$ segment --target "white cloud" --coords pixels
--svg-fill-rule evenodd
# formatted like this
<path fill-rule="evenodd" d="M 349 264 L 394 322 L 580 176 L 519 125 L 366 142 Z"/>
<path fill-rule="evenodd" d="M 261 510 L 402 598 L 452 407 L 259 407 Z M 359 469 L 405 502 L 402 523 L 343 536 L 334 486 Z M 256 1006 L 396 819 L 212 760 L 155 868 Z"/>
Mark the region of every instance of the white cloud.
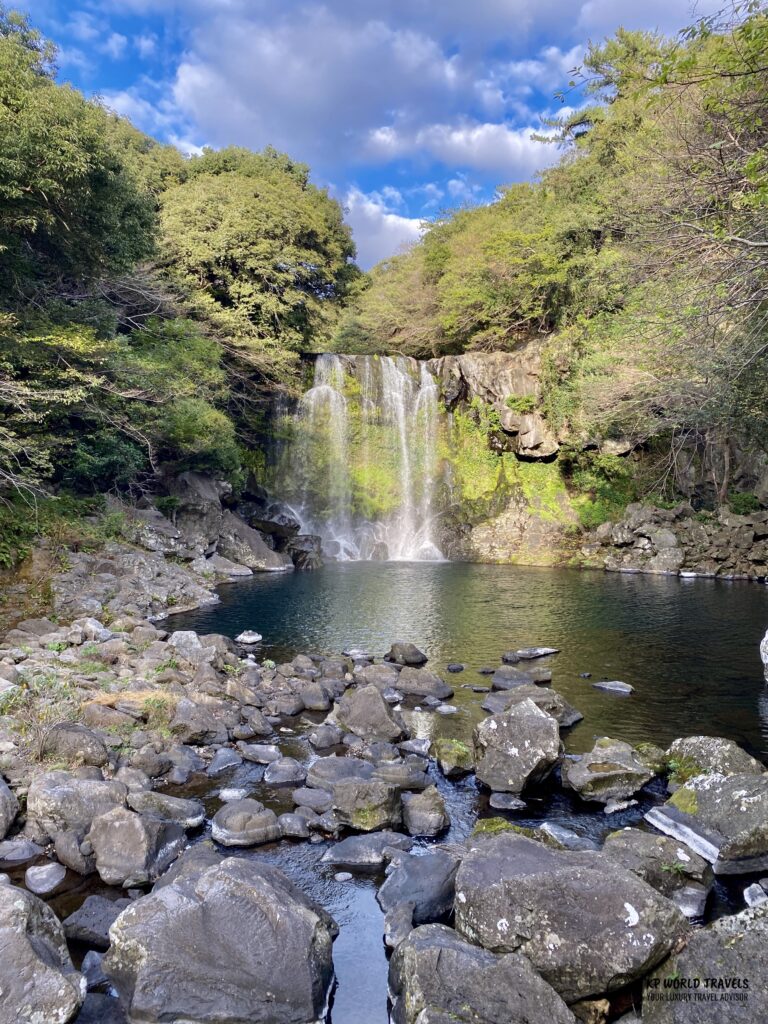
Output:
<path fill-rule="evenodd" d="M 128 42 L 127 36 L 113 31 L 99 49 L 113 60 L 121 59 L 124 55 Z"/>
<path fill-rule="evenodd" d="M 381 194 L 367 194 L 352 186 L 347 193 L 343 202 L 346 213 L 345 218 L 352 228 L 358 251 L 357 261 L 362 267 L 369 268 L 376 263 L 415 242 L 422 234 L 422 221 L 393 212 L 382 201 Z"/>
<path fill-rule="evenodd" d="M 146 60 L 155 54 L 157 47 L 157 36 L 151 32 L 134 37 L 133 43 L 138 52 L 141 59 Z"/>

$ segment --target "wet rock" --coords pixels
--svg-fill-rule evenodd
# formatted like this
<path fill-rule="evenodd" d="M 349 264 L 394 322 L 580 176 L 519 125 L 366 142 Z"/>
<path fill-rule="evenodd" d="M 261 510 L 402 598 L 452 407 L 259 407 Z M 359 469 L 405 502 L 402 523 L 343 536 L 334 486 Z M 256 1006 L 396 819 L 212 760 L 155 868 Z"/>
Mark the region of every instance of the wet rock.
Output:
<path fill-rule="evenodd" d="M 435 786 L 430 786 L 422 792 L 417 794 L 403 794 L 402 800 L 403 820 L 406 829 L 410 835 L 428 837 L 437 835 L 450 826 L 450 820 L 443 799 Z"/>
<path fill-rule="evenodd" d="M 495 792 L 511 792 L 519 795 L 528 784 L 542 781 L 549 774 L 561 755 L 558 724 L 554 718 L 542 711 L 531 700 L 526 700 L 505 713 L 488 717 L 475 728 L 474 739 L 476 762 L 476 773 L 478 780 Z"/>
<path fill-rule="evenodd" d="M 686 932 L 685 919 L 676 907 L 644 882 L 600 853 L 555 850 L 510 831 L 474 840 L 456 876 L 456 929 L 468 940 L 494 952 L 522 952 L 547 982 L 568 1002 L 612 991 L 642 976 L 663 959 Z"/>
<path fill-rule="evenodd" d="M 738 1024 L 755 1024 L 768 1019 L 768 990 L 763 982 L 765 975 L 765 951 L 768 946 L 768 903 L 731 916 L 726 916 L 692 933 L 685 947 L 665 961 L 645 983 L 642 1018 L 643 1024 L 720 1024 L 724 1020 Z M 676 979 L 705 979 L 715 977 L 714 985 L 708 989 L 701 986 L 701 991 L 713 995 L 715 999 L 690 1001 L 664 999 L 665 984 L 674 984 Z M 726 979 L 738 979 L 743 983 L 732 990 L 748 997 L 744 1001 L 722 1002 L 720 998 L 725 990 Z M 659 998 L 652 998 L 657 989 L 661 990 Z M 749 983 L 749 991 L 745 991 L 744 978 Z"/>
<path fill-rule="evenodd" d="M 323 813 L 331 809 L 332 803 L 332 798 L 331 793 L 321 789 L 301 787 L 294 790 L 292 794 L 292 799 L 297 806 L 307 807 L 319 813 Z"/>
<path fill-rule="evenodd" d="M 364 832 L 368 832 L 399 825 L 401 820 L 401 811 L 399 794 L 396 787 L 375 779 L 365 780 L 350 778 L 335 783 L 333 787 L 333 811 L 340 824 Z"/>
<path fill-rule="evenodd" d="M 381 664 L 370 664 L 354 670 L 354 680 L 361 686 L 374 685 L 381 690 L 397 686 L 400 672 L 391 665 Z"/>
<path fill-rule="evenodd" d="M 168 884 L 128 907 L 110 928 L 111 945 L 103 966 L 128 1009 L 130 1019 L 155 1024 L 164 1021 L 248 1022 L 254 1024 L 308 1024 L 323 1018 L 332 975 L 332 938 L 337 930 L 331 918 L 276 869 L 251 860 L 228 858 L 199 871 L 193 865 Z"/>
<path fill-rule="evenodd" d="M 425 664 L 428 660 L 427 656 L 414 644 L 405 642 L 397 642 L 392 644 L 391 648 L 385 657 L 385 660 L 405 666 L 419 667 Z"/>
<path fill-rule="evenodd" d="M 322 862 L 338 867 L 356 871 L 375 871 L 380 869 L 387 859 L 387 851 L 409 851 L 414 844 L 410 838 L 395 832 L 383 831 L 367 835 L 357 835 L 351 836 L 332 846 L 322 857 Z"/>
<path fill-rule="evenodd" d="M 761 774 L 765 772 L 764 766 L 731 740 L 719 737 L 699 736 L 691 736 L 675 740 L 665 753 L 672 769 L 676 764 L 683 766 L 688 777 L 698 774 L 715 774 L 728 775 L 748 773 Z"/>
<path fill-rule="evenodd" d="M 565 759 L 562 768 L 562 779 L 565 786 L 577 792 L 582 799 L 606 804 L 612 800 L 623 800 L 633 795 L 652 779 L 653 773 L 649 770 L 633 747 L 627 743 L 606 737 L 597 740 L 592 752 Z"/>
<path fill-rule="evenodd" d="M 448 672 L 453 674 L 457 674 L 465 670 L 465 666 L 460 663 L 449 663 L 446 668 Z"/>
<path fill-rule="evenodd" d="M 317 535 L 305 534 L 290 538 L 286 545 L 286 551 L 291 558 L 296 569 L 307 571 L 312 571 L 320 568 L 324 564 L 322 556 L 322 538 Z"/>
<path fill-rule="evenodd" d="M 448 778 L 458 778 L 474 770 L 475 760 L 474 748 L 460 739 L 440 737 L 433 742 L 433 753 L 443 774 Z"/>
<path fill-rule="evenodd" d="M 393 950 L 410 934 L 413 928 L 413 921 L 414 903 L 398 903 L 384 915 L 384 939 L 386 947 Z"/>
<path fill-rule="evenodd" d="M 119 915 L 131 901 L 127 899 L 112 900 L 100 895 L 89 895 L 77 910 L 64 919 L 63 926 L 65 934 L 68 939 L 81 942 L 100 950 L 106 950 L 109 945 L 109 928 Z"/>
<path fill-rule="evenodd" d="M 748 773 L 725 776 L 717 774 L 696 776 L 680 787 L 663 806 L 653 808 L 645 814 L 646 820 L 664 833 L 682 841 L 703 858 L 713 864 L 715 874 L 736 874 L 763 871 L 768 867 L 768 776 Z"/>
<path fill-rule="evenodd" d="M 108 763 L 108 751 L 102 740 L 87 727 L 74 723 L 64 722 L 56 725 L 48 732 L 43 745 L 43 753 L 65 761 L 100 767 Z"/>
<path fill-rule="evenodd" d="M 279 748 L 276 744 L 250 744 L 243 742 L 238 742 L 238 749 L 244 759 L 254 763 L 267 765 L 280 759 L 282 755 Z"/>
<path fill-rule="evenodd" d="M 130 1024 L 117 998 L 102 993 L 88 992 L 80 1012 L 72 1024 Z"/>
<path fill-rule="evenodd" d="M 0 776 L 0 840 L 4 839 L 18 812 L 19 807 L 17 798 L 4 780 Z"/>
<path fill-rule="evenodd" d="M 2 992 L 0 1016 L 4 1024 L 66 1024 L 74 1018 L 85 997 L 86 989 L 85 979 L 73 967 L 62 926 L 51 909 L 33 894 L 7 884 L 0 884 L 0 947 L 2 954 L 0 965 L 0 985 Z"/>
<path fill-rule="evenodd" d="M 436 848 L 421 856 L 408 853 L 397 854 L 390 863 L 386 879 L 377 892 L 377 901 L 385 913 L 402 903 L 413 903 L 413 924 L 431 923 L 448 915 L 453 907 L 455 891 L 455 878 L 459 863 L 458 857 L 442 849 Z"/>
<path fill-rule="evenodd" d="M 247 646 L 253 646 L 259 643 L 263 640 L 263 636 L 254 630 L 245 630 L 238 635 L 235 639 L 237 643 Z"/>
<path fill-rule="evenodd" d="M 66 877 L 66 868 L 61 864 L 54 862 L 31 866 L 25 871 L 24 883 L 27 889 L 33 893 L 40 896 L 50 895 L 59 887 Z"/>
<path fill-rule="evenodd" d="M 319 758 L 308 767 L 306 783 L 308 787 L 331 790 L 337 782 L 348 779 L 355 779 L 364 780 L 372 778 L 374 770 L 373 764 L 360 758 L 332 756 Z"/>
<path fill-rule="evenodd" d="M 621 681 L 600 681 L 592 684 L 594 688 L 622 696 L 628 696 L 635 691 L 631 685 Z"/>
<path fill-rule="evenodd" d="M 555 845 L 561 849 L 576 850 L 591 850 L 597 848 L 595 841 L 561 825 L 556 822 L 546 821 L 540 827 L 539 831 L 542 838 L 547 836 L 553 841 L 550 845 Z"/>
<path fill-rule="evenodd" d="M 395 761 L 380 763 L 376 766 L 373 777 L 396 787 L 399 792 L 414 790 L 425 790 L 429 782 L 426 772 L 426 762 L 419 758 L 417 763 L 409 763 L 405 761 Z"/>
<path fill-rule="evenodd" d="M 398 745 L 398 749 L 405 754 L 411 754 L 428 759 L 431 745 L 431 741 L 426 738 L 421 738 L 403 741 Z"/>
<path fill-rule="evenodd" d="M 501 692 L 491 693 L 484 700 L 481 707 L 493 714 L 500 714 L 525 700 L 531 700 L 539 708 L 556 719 L 561 728 L 567 728 L 582 720 L 584 716 L 578 711 L 558 692 L 547 687 L 541 687 L 534 684 L 526 684 Z"/>
<path fill-rule="evenodd" d="M 205 809 L 201 801 L 190 799 L 184 799 L 153 791 L 142 790 L 128 794 L 127 801 L 129 807 L 138 813 L 178 824 L 185 829 L 194 829 L 203 823 L 205 819 Z"/>
<path fill-rule="evenodd" d="M 309 838 L 309 830 L 306 819 L 299 814 L 291 813 L 284 813 L 278 817 L 277 821 L 283 837 L 304 839 Z"/>
<path fill-rule="evenodd" d="M 525 809 L 527 805 L 525 801 L 520 799 L 509 793 L 492 793 L 489 800 L 489 805 L 494 809 L 498 810 L 513 811 Z"/>
<path fill-rule="evenodd" d="M 344 728 L 365 739 L 375 738 L 390 741 L 396 741 L 403 737 L 404 729 L 402 721 L 398 721 L 377 687 L 371 684 L 362 688 L 348 691 L 336 707 L 336 716 L 339 722 Z"/>
<path fill-rule="evenodd" d="M 18 837 L 0 842 L 0 867 L 11 868 L 20 865 L 41 855 L 44 851 L 39 845 L 23 837 Z"/>
<path fill-rule="evenodd" d="M 533 674 L 509 665 L 505 665 L 497 669 L 493 674 L 491 682 L 493 690 L 507 690 L 526 685 L 533 685 L 535 681 Z"/>
<path fill-rule="evenodd" d="M 406 667 L 401 670 L 395 684 L 398 690 L 403 694 L 421 697 L 433 697 L 440 701 L 448 699 L 453 696 L 453 690 L 437 675 L 425 669 Z"/>
<path fill-rule="evenodd" d="M 226 771 L 237 767 L 242 763 L 243 759 L 238 753 L 231 749 L 225 748 L 220 748 L 216 752 L 206 771 L 207 776 L 214 776 Z"/>
<path fill-rule="evenodd" d="M 247 798 L 227 804 L 218 810 L 212 820 L 212 838 L 222 845 L 230 847 L 247 847 L 274 841 L 282 836 L 275 812 L 266 808 L 257 800 Z"/>
<path fill-rule="evenodd" d="M 548 656 L 559 653 L 559 649 L 543 646 L 538 647 L 530 647 L 519 649 L 515 652 L 518 658 L 522 660 L 532 660 Z"/>
<path fill-rule="evenodd" d="M 46 834 L 52 837 L 59 831 L 72 831 L 82 836 L 88 831 L 94 818 L 124 804 L 127 794 L 127 787 L 120 782 L 83 779 L 63 771 L 53 771 L 36 777 L 30 785 L 27 801 L 28 817 Z"/>
<path fill-rule="evenodd" d="M 312 711 L 327 711 L 331 708 L 332 702 L 327 688 L 318 682 L 313 682 L 301 689 L 300 697 L 305 710 Z"/>
<path fill-rule="evenodd" d="M 536 972 L 525 957 L 514 953 L 497 955 L 472 945 L 450 928 L 439 924 L 428 924 L 415 929 L 397 945 L 390 964 L 389 985 L 393 998 L 392 1020 L 398 1024 L 426 1024 L 430 1021 L 463 1024 L 574 1024 L 575 1018 L 561 998 Z"/>
<path fill-rule="evenodd" d="M 296 759 L 289 757 L 282 757 L 266 765 L 263 779 L 266 784 L 275 786 L 296 785 L 303 782 L 306 778 L 306 770 Z"/>
<path fill-rule="evenodd" d="M 120 885 L 127 888 L 153 881 L 168 867 L 184 848 L 186 840 L 183 828 L 176 824 L 143 816 L 124 808 L 116 808 L 95 818 L 87 837 L 93 849 L 96 860 L 96 868 L 102 880 L 110 885 Z"/>
<path fill-rule="evenodd" d="M 513 665 L 519 663 L 521 659 L 517 652 L 511 650 L 502 654 L 501 660 L 504 664 L 508 664 Z"/>
<path fill-rule="evenodd" d="M 768 880 L 761 880 L 761 883 L 754 883 L 744 889 L 744 900 L 747 907 L 755 907 L 768 902 Z M 764 888 L 764 883 L 767 883 Z"/>

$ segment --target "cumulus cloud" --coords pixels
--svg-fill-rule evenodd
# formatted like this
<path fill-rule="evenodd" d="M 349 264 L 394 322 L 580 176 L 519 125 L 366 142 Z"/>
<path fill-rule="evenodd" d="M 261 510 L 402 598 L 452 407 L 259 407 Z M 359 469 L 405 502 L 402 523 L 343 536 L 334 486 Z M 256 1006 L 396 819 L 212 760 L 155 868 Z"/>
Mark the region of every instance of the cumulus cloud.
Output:
<path fill-rule="evenodd" d="M 358 264 L 367 269 L 383 259 L 405 248 L 417 240 L 422 232 L 422 220 L 397 214 L 387 207 L 380 193 L 367 194 L 353 186 L 347 192 L 343 202 L 346 222 L 351 226 L 358 250 Z"/>

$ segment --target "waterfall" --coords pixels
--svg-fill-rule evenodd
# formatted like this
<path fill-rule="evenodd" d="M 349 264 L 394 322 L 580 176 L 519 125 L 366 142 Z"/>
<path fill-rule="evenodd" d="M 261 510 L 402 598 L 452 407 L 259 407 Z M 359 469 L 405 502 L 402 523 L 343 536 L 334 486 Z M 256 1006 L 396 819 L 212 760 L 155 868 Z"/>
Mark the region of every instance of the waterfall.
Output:
<path fill-rule="evenodd" d="M 326 554 L 340 560 L 442 560 L 434 535 L 436 481 L 439 474 L 438 441 L 441 428 L 437 384 L 425 365 L 407 357 L 322 355 L 315 360 L 313 384 L 300 401 L 292 423 L 293 438 L 278 473 L 277 490 L 290 501 L 304 532 L 319 534 Z"/>

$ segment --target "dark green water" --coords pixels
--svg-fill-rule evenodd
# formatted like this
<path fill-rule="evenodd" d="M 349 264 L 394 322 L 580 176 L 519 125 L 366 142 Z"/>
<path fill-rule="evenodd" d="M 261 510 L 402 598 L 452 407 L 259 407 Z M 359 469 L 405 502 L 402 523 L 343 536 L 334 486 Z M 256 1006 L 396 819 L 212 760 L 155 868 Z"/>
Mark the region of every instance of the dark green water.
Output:
<path fill-rule="evenodd" d="M 476 669 L 497 664 L 504 650 L 535 644 L 559 647 L 562 653 L 551 659 L 554 685 L 585 715 L 585 721 L 572 730 L 567 743 L 571 750 L 591 749 L 594 736 L 609 734 L 630 742 L 653 741 L 665 746 L 677 736 L 703 733 L 729 737 L 763 758 L 768 758 L 768 694 L 757 647 L 768 625 L 768 589 L 763 584 L 524 567 L 449 563 L 367 563 L 334 563 L 315 573 L 261 574 L 248 581 L 220 588 L 220 604 L 168 620 L 172 627 L 236 635 L 245 628 L 255 629 L 265 637 L 255 655 L 280 661 L 301 652 L 339 652 L 348 645 L 363 646 L 381 656 L 394 639 L 413 640 L 430 656 L 430 667 L 440 672 L 451 660 L 466 664 L 466 671 L 449 679 L 456 689 L 456 701 L 474 719 L 474 705 L 483 698 L 460 686 L 485 682 Z M 637 689 L 630 698 L 621 698 L 595 690 L 590 683 L 601 678 L 624 680 Z M 580 679 L 580 672 L 592 672 L 592 680 Z"/>
<path fill-rule="evenodd" d="M 443 673 L 454 689 L 458 713 L 447 717 L 424 711 L 406 711 L 410 732 L 423 737 L 441 733 L 467 736 L 484 713 L 472 685 L 489 684 L 478 668 L 499 665 L 501 652 L 526 645 L 560 647 L 561 653 L 540 663 L 552 667 L 554 685 L 586 716 L 564 737 L 570 751 L 590 750 L 597 735 L 609 735 L 632 742 L 647 740 L 665 746 L 677 736 L 704 733 L 729 737 L 768 761 L 768 693 L 757 648 L 768 624 L 768 588 L 752 583 L 618 575 L 538 568 L 440 563 L 366 563 L 331 564 L 316 573 L 266 574 L 221 589 L 221 603 L 194 613 L 171 617 L 167 626 L 234 635 L 253 628 L 265 637 L 255 656 L 282 661 L 298 653 L 335 652 L 357 645 L 380 657 L 394 639 L 415 641 L 430 657 L 429 667 Z M 334 915 L 341 929 L 334 946 L 336 984 L 330 1021 L 334 1024 L 387 1024 L 387 962 L 382 940 L 382 916 L 375 902 L 375 880 L 362 877 L 340 884 L 320 859 L 327 846 L 283 842 L 234 854 L 268 860 L 281 868 Z M 607 831 L 642 823 L 642 815 L 652 803 L 665 799 L 663 784 L 655 782 L 632 809 L 608 816 L 553 788 L 529 795 L 527 809 L 510 816 L 518 824 L 537 825 L 547 821 L 569 828 L 599 845 Z M 444 840 L 462 841 L 481 815 L 493 814 L 471 776 L 457 784 L 447 782 L 433 766 L 429 771 L 446 800 L 452 824 Z M 224 777 L 196 783 L 211 816 L 220 805 L 218 786 L 241 786 L 279 812 L 291 809 L 289 797 L 262 785 L 262 770 L 247 762 Z M 301 715 L 280 738 L 284 752 L 308 762 L 314 756 L 302 735 L 311 725 Z M 711 900 L 709 914 L 742 909 L 741 884 L 718 884 Z M 626 699 L 596 690 L 590 684 L 601 677 L 631 682 L 636 692 Z M 465 663 L 466 671 L 452 676 L 442 671 L 450 661 Z M 592 680 L 580 679 L 581 672 L 592 672 Z"/>

